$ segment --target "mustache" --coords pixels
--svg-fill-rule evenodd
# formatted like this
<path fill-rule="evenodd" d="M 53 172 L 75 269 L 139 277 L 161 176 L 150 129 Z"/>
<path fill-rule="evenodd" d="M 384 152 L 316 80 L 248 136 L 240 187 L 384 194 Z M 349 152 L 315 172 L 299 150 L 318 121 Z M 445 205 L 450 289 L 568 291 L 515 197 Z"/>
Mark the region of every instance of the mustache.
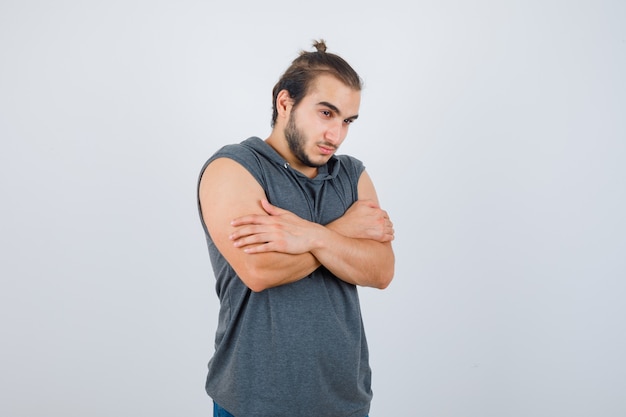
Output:
<path fill-rule="evenodd" d="M 327 142 L 318 142 L 318 145 L 320 145 L 324 147 L 334 149 L 332 150 L 337 150 L 338 148 L 338 146 L 331 144 Z"/>

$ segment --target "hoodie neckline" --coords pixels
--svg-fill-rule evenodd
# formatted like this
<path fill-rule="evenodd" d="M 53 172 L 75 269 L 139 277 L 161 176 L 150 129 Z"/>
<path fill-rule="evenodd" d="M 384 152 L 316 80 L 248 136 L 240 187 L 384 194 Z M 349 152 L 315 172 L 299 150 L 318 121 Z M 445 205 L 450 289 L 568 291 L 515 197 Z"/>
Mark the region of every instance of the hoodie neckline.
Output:
<path fill-rule="evenodd" d="M 309 181 L 320 181 L 332 179 L 336 177 L 340 168 L 340 160 L 334 155 L 330 158 L 328 162 L 318 168 L 318 173 L 314 178 L 310 178 L 299 171 L 291 167 L 289 163 L 273 148 L 263 140 L 261 138 L 253 136 L 243 141 L 242 144 L 252 148 L 265 157 L 298 176 Z"/>

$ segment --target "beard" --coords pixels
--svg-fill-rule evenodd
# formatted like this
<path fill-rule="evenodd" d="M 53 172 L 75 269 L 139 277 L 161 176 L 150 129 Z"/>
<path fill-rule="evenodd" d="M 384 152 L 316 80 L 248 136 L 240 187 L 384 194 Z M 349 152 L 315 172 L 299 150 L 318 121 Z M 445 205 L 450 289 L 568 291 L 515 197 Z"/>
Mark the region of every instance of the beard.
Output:
<path fill-rule="evenodd" d="M 318 168 L 327 162 L 320 163 L 316 163 L 311 160 L 305 151 L 306 138 L 304 134 L 296 125 L 294 112 L 291 112 L 287 125 L 284 131 L 285 137 L 290 150 L 293 154 L 303 165 L 314 168 Z"/>

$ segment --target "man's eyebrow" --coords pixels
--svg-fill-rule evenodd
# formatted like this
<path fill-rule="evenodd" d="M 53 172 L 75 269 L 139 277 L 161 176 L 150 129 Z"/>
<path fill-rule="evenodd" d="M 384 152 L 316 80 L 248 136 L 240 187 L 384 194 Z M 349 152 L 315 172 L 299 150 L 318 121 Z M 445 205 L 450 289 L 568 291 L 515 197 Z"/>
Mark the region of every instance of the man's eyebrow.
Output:
<path fill-rule="evenodd" d="M 341 111 L 336 106 L 331 103 L 324 101 L 318 103 L 318 105 L 321 105 L 327 107 L 336 113 L 340 116 L 341 116 Z M 345 120 L 355 120 L 358 118 L 358 114 L 345 118 Z"/>

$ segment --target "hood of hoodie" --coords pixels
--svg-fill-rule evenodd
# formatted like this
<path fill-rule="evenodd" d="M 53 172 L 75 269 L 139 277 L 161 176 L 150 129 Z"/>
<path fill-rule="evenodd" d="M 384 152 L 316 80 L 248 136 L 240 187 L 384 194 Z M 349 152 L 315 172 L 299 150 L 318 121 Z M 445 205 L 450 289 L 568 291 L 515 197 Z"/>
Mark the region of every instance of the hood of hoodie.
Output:
<path fill-rule="evenodd" d="M 281 166 L 286 168 L 290 168 L 294 174 L 308 180 L 315 181 L 322 181 L 335 178 L 339 172 L 341 164 L 340 159 L 333 155 L 326 164 L 319 167 L 316 177 L 310 178 L 299 171 L 290 167 L 289 163 L 273 148 L 264 141 L 258 137 L 251 137 L 240 143 L 243 145 L 255 149 L 259 154 Z"/>

